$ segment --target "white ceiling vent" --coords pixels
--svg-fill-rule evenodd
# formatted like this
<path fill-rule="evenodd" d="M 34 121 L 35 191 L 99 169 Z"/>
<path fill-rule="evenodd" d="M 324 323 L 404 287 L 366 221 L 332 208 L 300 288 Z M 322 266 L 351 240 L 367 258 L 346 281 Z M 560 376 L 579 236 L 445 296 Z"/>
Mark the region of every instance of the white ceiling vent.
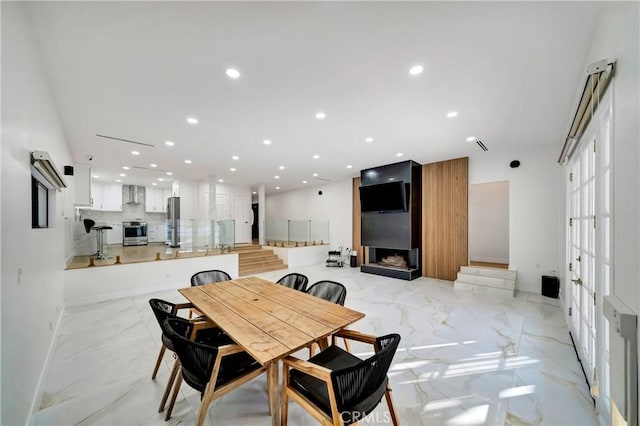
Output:
<path fill-rule="evenodd" d="M 568 134 L 566 138 L 559 158 L 557 163 L 562 164 L 570 158 L 590 120 L 595 112 L 604 93 L 612 79 L 615 68 L 615 61 L 609 63 L 606 58 L 589 66 L 587 70 L 587 78 Z"/>

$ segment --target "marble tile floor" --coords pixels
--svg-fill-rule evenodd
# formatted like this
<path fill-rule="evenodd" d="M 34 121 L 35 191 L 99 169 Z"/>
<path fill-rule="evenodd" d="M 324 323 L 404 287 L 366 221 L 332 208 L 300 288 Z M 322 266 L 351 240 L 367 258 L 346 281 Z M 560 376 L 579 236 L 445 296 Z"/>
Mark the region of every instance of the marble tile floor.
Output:
<path fill-rule="evenodd" d="M 396 406 L 403 425 L 595 425 L 597 418 L 557 300 L 531 294 L 519 294 L 514 298 L 500 298 L 456 290 L 450 282 L 421 278 L 410 282 L 361 273 L 355 268 L 328 268 L 318 265 L 293 270 L 307 275 L 311 283 L 323 279 L 339 281 L 348 288 L 346 305 L 366 313 L 366 317 L 353 325 L 353 329 L 377 335 L 398 332 L 403 337 L 389 374 Z M 200 405 L 200 395 L 183 383 L 171 420 L 165 423 L 157 408 L 174 359 L 167 355 L 156 381 L 149 379 L 160 345 L 160 331 L 147 302 L 151 296 L 177 301 L 182 298 L 176 291 L 156 293 L 66 308 L 56 337 L 40 400 L 30 422 L 37 425 L 193 425 Z M 238 425 L 270 425 L 265 377 L 261 376 L 211 404 L 205 424 Z M 317 425 L 316 421 L 295 404 L 290 403 L 289 425 Z M 385 399 L 361 424 L 389 424 Z M 289 271 L 276 271 L 258 275 L 274 281 Z M 372 352 L 370 347 L 354 345 L 353 351 L 363 357 Z M 297 354 L 306 357 L 306 350 Z"/>

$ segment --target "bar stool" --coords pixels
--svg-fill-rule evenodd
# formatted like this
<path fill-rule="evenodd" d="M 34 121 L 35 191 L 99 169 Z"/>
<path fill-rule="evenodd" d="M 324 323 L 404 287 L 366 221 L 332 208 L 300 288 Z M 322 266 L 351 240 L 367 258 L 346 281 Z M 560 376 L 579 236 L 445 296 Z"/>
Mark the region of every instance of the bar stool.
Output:
<path fill-rule="evenodd" d="M 110 226 L 103 225 L 99 226 L 93 226 L 91 229 L 96 231 L 97 245 L 97 251 L 94 257 L 97 259 L 107 259 L 111 258 L 104 253 L 104 231 L 114 229 Z"/>
<path fill-rule="evenodd" d="M 95 226 L 96 221 L 92 219 L 86 219 L 81 222 L 84 224 L 84 230 L 87 231 L 87 235 L 92 229 L 96 232 L 96 240 L 98 247 L 98 251 L 92 256 L 98 259 L 109 259 L 111 258 L 104 253 L 104 232 L 108 229 L 114 229 L 110 226 L 105 225 Z"/>

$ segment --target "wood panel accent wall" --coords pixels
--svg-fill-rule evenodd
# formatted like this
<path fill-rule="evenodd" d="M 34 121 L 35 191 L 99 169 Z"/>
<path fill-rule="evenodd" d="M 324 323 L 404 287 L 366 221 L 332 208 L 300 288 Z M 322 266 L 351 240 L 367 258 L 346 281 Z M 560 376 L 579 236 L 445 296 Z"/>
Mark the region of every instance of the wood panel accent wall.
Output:
<path fill-rule="evenodd" d="M 422 186 L 422 230 L 423 234 L 422 249 L 422 266 L 423 276 L 439 279 L 454 281 L 461 266 L 468 265 L 468 157 L 456 159 L 423 165 Z"/>
<path fill-rule="evenodd" d="M 359 189 L 361 182 L 361 177 L 354 177 L 352 185 L 353 210 L 352 229 L 352 249 L 357 251 L 358 266 L 362 265 L 364 261 L 364 248 L 361 244 L 361 210 L 359 193 Z"/>

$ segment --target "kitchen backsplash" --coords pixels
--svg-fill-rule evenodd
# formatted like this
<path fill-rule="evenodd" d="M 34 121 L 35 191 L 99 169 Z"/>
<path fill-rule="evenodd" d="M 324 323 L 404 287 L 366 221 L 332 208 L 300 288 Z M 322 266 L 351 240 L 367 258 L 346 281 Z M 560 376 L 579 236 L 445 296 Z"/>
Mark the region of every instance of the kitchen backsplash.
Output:
<path fill-rule="evenodd" d="M 149 223 L 165 223 L 166 219 L 166 213 L 144 212 L 144 204 L 124 204 L 122 212 L 103 211 L 88 209 L 80 209 L 80 223 L 85 219 L 93 219 L 98 224 L 105 222 L 141 221 Z"/>

